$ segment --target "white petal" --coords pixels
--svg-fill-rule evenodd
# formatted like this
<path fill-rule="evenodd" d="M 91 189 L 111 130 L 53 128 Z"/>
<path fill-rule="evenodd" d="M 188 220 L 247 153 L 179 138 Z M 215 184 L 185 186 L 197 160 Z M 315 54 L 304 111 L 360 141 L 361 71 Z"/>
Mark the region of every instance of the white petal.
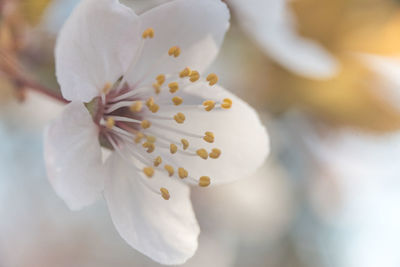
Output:
<path fill-rule="evenodd" d="M 190 102 L 201 105 L 204 100 L 209 99 L 213 99 L 219 101 L 229 97 L 233 102 L 232 108 L 228 110 L 213 110 L 208 112 L 203 109 L 190 109 L 190 111 L 183 111 L 186 117 L 185 123 L 179 125 L 174 122 L 174 128 L 188 132 L 202 135 L 207 131 L 213 132 L 215 136 L 215 142 L 210 144 L 199 138 L 188 138 L 191 148 L 196 150 L 200 148 L 204 148 L 210 152 L 212 148 L 219 148 L 222 152 L 220 158 L 204 160 L 196 156 L 190 156 L 178 153 L 172 156 L 176 163 L 187 170 L 192 177 L 197 179 L 202 176 L 210 176 L 213 184 L 230 182 L 251 175 L 264 162 L 269 152 L 269 139 L 265 128 L 262 124 L 255 110 L 246 103 L 228 91 L 218 86 L 211 87 L 205 84 L 200 83 L 184 89 L 188 95 L 182 96 L 186 104 Z M 161 136 L 165 134 L 171 139 L 176 140 L 177 144 L 184 135 L 177 133 L 173 134 L 159 131 Z M 172 116 L 174 113 L 165 115 Z"/>
<path fill-rule="evenodd" d="M 132 10 L 125 6 L 120 4 L 118 0 L 82 0 L 67 21 L 61 31 L 57 41 L 56 52 L 56 73 L 64 98 L 71 100 L 78 100 L 86 102 L 90 101 L 93 97 L 98 96 L 100 91 L 107 82 L 113 83 L 125 72 L 133 58 L 135 52 L 136 52 L 140 35 L 138 29 L 139 25 L 137 17 Z"/>
<path fill-rule="evenodd" d="M 193 255 L 197 248 L 197 240 L 199 232 L 199 228 L 191 205 L 189 188 L 185 185 L 161 174 L 157 175 L 150 180 L 142 176 L 143 174 L 137 172 L 133 165 L 124 161 L 117 155 L 112 155 L 108 161 L 110 174 L 105 186 L 105 195 L 114 224 L 118 231 L 128 244 L 142 253 L 156 261 L 163 264 L 180 264 L 184 262 Z M 145 184 L 146 183 L 158 193 L 162 186 L 169 190 L 171 197 L 169 200 L 165 200 L 158 194 L 150 190 Z"/>
<path fill-rule="evenodd" d="M 238 16 L 240 25 L 255 39 L 266 53 L 280 63 L 295 73 L 312 78 L 328 78 L 336 74 L 339 67 L 336 59 L 318 43 L 310 39 L 304 38 L 299 34 L 295 28 L 296 26 L 293 15 L 287 5 L 288 0 L 250 0 L 246 1 L 238 0 L 227 0 L 233 7 Z"/>
<path fill-rule="evenodd" d="M 98 140 L 98 128 L 93 122 L 90 115 L 82 103 L 71 102 L 65 109 L 60 117 L 56 120 L 47 128 L 45 133 L 44 148 L 45 160 L 48 177 L 57 194 L 64 200 L 71 209 L 79 209 L 94 202 L 100 196 L 104 186 L 104 176 L 100 146 Z"/>
<path fill-rule="evenodd" d="M 150 71 L 154 75 L 161 73 L 175 73 L 188 66 L 201 72 L 213 61 L 217 54 L 226 32 L 229 27 L 229 21 L 230 17 L 229 12 L 225 4 L 218 0 L 175 0 L 152 9 L 140 15 L 142 31 L 150 27 L 154 28 L 155 34 L 154 39 L 147 40 L 140 60 L 137 65 L 130 74 L 128 78 L 131 83 L 134 83 L 143 77 Z M 178 58 L 168 57 L 168 49 L 174 46 L 180 46 L 182 53 Z"/>

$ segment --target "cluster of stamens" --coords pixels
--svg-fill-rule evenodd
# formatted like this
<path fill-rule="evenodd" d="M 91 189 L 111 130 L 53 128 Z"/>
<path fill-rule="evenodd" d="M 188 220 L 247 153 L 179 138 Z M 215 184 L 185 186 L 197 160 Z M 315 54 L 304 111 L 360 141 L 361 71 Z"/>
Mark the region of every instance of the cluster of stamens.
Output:
<path fill-rule="evenodd" d="M 186 105 L 182 96 L 176 95 L 181 88 L 193 83 L 206 81 L 211 87 L 218 83 L 218 76 L 212 72 L 203 81 L 199 72 L 186 67 L 177 74 L 160 74 L 156 76 L 152 83 L 131 88 L 121 81 L 112 85 L 107 83 L 102 90 L 101 105 L 98 121 L 101 130 L 100 137 L 108 147 L 120 154 L 122 158 L 132 162 L 133 158 L 137 163 L 134 167 L 150 180 L 158 172 L 165 172 L 169 177 L 185 181 L 190 184 L 196 184 L 204 188 L 211 184 L 211 179 L 207 175 L 196 178 L 191 176 L 188 170 L 174 163 L 172 155 L 180 153 L 186 155 L 200 158 L 204 160 L 216 160 L 223 154 L 219 148 L 213 148 L 209 151 L 201 147 L 192 147 L 187 139 L 193 138 L 200 139 L 207 143 L 212 144 L 216 138 L 213 132 L 208 131 L 201 134 L 192 133 L 180 130 L 176 126 L 184 124 L 187 119 L 183 111 L 189 109 L 202 109 L 206 112 L 210 112 L 215 109 L 230 109 L 233 102 L 227 98 L 219 102 L 208 100 L 199 105 Z M 173 60 L 181 55 L 181 50 L 179 46 L 173 46 L 165 53 Z M 171 197 L 167 188 L 161 188 L 157 192 L 144 181 L 149 188 L 167 200 Z M 149 28 L 142 33 L 142 44 L 148 39 L 154 38 L 155 34 L 153 29 Z M 181 140 L 171 140 L 162 134 L 157 134 L 157 129 L 174 133 Z M 172 117 L 158 115 L 162 109 L 170 110 L 177 109 Z M 161 96 L 169 95 L 170 101 L 163 104 Z M 171 121 L 172 126 L 167 126 L 159 121 Z M 161 154 L 152 156 L 157 153 Z"/>

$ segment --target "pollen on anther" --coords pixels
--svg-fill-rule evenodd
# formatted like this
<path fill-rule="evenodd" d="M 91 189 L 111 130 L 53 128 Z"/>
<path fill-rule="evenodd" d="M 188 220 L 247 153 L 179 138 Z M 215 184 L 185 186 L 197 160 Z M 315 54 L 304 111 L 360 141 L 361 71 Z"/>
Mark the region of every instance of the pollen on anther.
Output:
<path fill-rule="evenodd" d="M 153 113 L 157 113 L 159 109 L 159 105 L 155 104 L 153 104 L 153 105 L 149 107 L 149 110 Z"/>
<path fill-rule="evenodd" d="M 154 169 L 151 167 L 144 167 L 143 170 L 144 174 L 149 178 L 153 177 L 154 173 Z"/>
<path fill-rule="evenodd" d="M 206 79 L 209 83 L 210 87 L 211 86 L 215 85 L 218 81 L 219 80 L 218 76 L 214 73 L 210 74 L 209 74 Z"/>
<path fill-rule="evenodd" d="M 185 150 L 189 147 L 189 143 L 188 140 L 184 139 L 181 139 L 181 142 L 183 146 L 184 151 Z"/>
<path fill-rule="evenodd" d="M 155 104 L 154 99 L 155 98 L 151 97 L 146 101 L 146 106 L 149 108 L 153 105 Z"/>
<path fill-rule="evenodd" d="M 170 93 L 174 93 L 178 91 L 179 89 L 179 84 L 177 82 L 173 82 L 171 83 L 167 86 L 171 89 L 170 90 L 169 89 Z"/>
<path fill-rule="evenodd" d="M 168 52 L 169 56 L 174 56 L 175 58 L 179 56 L 181 52 L 180 48 L 178 46 L 174 46 L 170 48 Z"/>
<path fill-rule="evenodd" d="M 170 144 L 170 152 L 171 154 L 175 154 L 177 152 L 178 148 L 175 144 Z"/>
<path fill-rule="evenodd" d="M 204 149 L 198 149 L 196 152 L 197 155 L 201 157 L 201 158 L 205 160 L 208 159 L 208 152 Z"/>
<path fill-rule="evenodd" d="M 108 119 L 107 117 L 106 126 L 108 129 L 112 129 L 113 128 L 115 124 L 115 120 L 114 119 L 109 117 Z"/>
<path fill-rule="evenodd" d="M 141 123 L 141 127 L 144 129 L 146 129 L 150 128 L 151 124 L 152 123 L 147 120 L 143 120 Z"/>
<path fill-rule="evenodd" d="M 148 142 L 144 142 L 142 146 L 145 148 L 147 148 L 147 153 L 151 153 L 154 152 L 155 148 L 155 147 L 154 143 Z"/>
<path fill-rule="evenodd" d="M 170 177 L 174 175 L 174 171 L 175 172 L 173 167 L 170 165 L 165 165 L 164 168 L 168 173 Z"/>
<path fill-rule="evenodd" d="M 184 122 L 186 118 L 184 114 L 180 112 L 178 113 L 174 116 L 174 120 L 178 123 L 180 124 L 184 123 Z"/>
<path fill-rule="evenodd" d="M 183 103 L 183 99 L 180 97 L 176 96 L 172 98 L 172 102 L 175 103 L 173 104 L 177 106 L 182 104 Z"/>
<path fill-rule="evenodd" d="M 203 137 L 203 141 L 204 140 L 209 143 L 213 143 L 215 138 L 213 133 L 211 132 L 205 132 L 205 136 Z"/>
<path fill-rule="evenodd" d="M 155 158 L 154 161 L 154 166 L 157 167 L 162 163 L 162 158 L 159 156 Z"/>
<path fill-rule="evenodd" d="M 160 94 L 161 90 L 161 85 L 158 83 L 153 83 L 153 85 L 152 85 L 154 89 L 156 94 Z"/>
<path fill-rule="evenodd" d="M 210 177 L 206 176 L 202 176 L 201 178 L 200 176 L 199 182 L 199 186 L 204 187 L 205 187 L 209 186 L 211 182 Z"/>
<path fill-rule="evenodd" d="M 210 110 L 214 109 L 215 105 L 215 101 L 211 100 L 207 100 L 203 102 L 203 106 L 204 106 L 206 111 L 212 111 Z"/>
<path fill-rule="evenodd" d="M 230 109 L 232 106 L 232 100 L 228 98 L 225 98 L 222 103 L 221 106 L 223 109 Z"/>
<path fill-rule="evenodd" d="M 170 199 L 170 195 L 168 190 L 165 188 L 160 188 L 160 191 L 162 196 L 165 200 L 169 200 Z"/>
<path fill-rule="evenodd" d="M 209 152 L 209 157 L 213 159 L 216 159 L 220 157 L 221 153 L 222 153 L 220 149 L 215 148 L 214 147 L 210 153 Z"/>
<path fill-rule="evenodd" d="M 184 179 L 188 177 L 188 171 L 181 167 L 179 168 L 178 169 L 178 174 L 181 179 Z"/>
<path fill-rule="evenodd" d="M 144 39 L 149 38 L 153 38 L 154 36 L 154 30 L 153 28 L 149 28 L 147 29 L 143 32 L 142 37 Z"/>
<path fill-rule="evenodd" d="M 155 143 L 156 141 L 156 137 L 152 136 L 148 136 L 150 135 L 146 136 L 147 141 L 151 143 Z"/>
<path fill-rule="evenodd" d="M 136 101 L 130 106 L 130 110 L 133 112 L 140 112 L 142 110 L 143 106 L 143 105 L 142 101 Z"/>
<path fill-rule="evenodd" d="M 190 80 L 191 82 L 195 82 L 199 80 L 200 79 L 200 75 L 198 71 L 192 71 L 190 75 Z"/>
<path fill-rule="evenodd" d="M 185 68 L 185 69 L 181 71 L 179 77 L 182 78 L 190 76 L 192 72 L 190 68 L 188 67 Z"/>

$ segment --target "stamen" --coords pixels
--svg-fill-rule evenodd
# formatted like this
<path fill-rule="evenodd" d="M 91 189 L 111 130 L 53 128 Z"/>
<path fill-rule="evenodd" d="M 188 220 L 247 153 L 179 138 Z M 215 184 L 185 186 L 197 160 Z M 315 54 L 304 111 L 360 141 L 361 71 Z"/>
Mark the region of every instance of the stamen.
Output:
<path fill-rule="evenodd" d="M 209 153 L 209 157 L 215 159 L 219 158 L 219 157 L 221 154 L 222 153 L 220 149 L 214 148 L 213 148 L 211 153 Z"/>
<path fill-rule="evenodd" d="M 232 100 L 228 98 L 225 98 L 222 103 L 221 106 L 223 109 L 230 109 L 232 105 Z"/>
<path fill-rule="evenodd" d="M 153 83 L 153 85 L 152 85 L 154 89 L 156 94 L 160 94 L 161 90 L 161 85 L 158 83 Z"/>
<path fill-rule="evenodd" d="M 106 126 L 108 129 L 112 129 L 115 125 L 115 120 L 113 118 L 109 117 L 108 117 L 106 122 Z"/>
<path fill-rule="evenodd" d="M 190 77 L 190 81 L 193 82 L 195 82 L 199 80 L 200 79 L 200 75 L 198 71 L 192 71 L 189 77 Z"/>
<path fill-rule="evenodd" d="M 170 177 L 174 175 L 174 168 L 170 165 L 165 165 L 164 167 L 165 169 L 168 173 Z"/>
<path fill-rule="evenodd" d="M 162 163 L 162 159 L 159 155 L 158 157 L 154 159 L 154 166 L 157 167 Z"/>
<path fill-rule="evenodd" d="M 178 91 L 179 89 L 179 84 L 177 82 L 173 82 L 171 83 L 167 86 L 171 89 L 169 91 L 172 93 L 174 93 Z"/>
<path fill-rule="evenodd" d="M 206 176 L 202 176 L 201 178 L 200 176 L 199 185 L 199 186 L 204 187 L 206 187 L 210 185 L 211 181 L 210 182 L 210 177 Z"/>
<path fill-rule="evenodd" d="M 143 105 L 142 101 L 136 101 L 130 106 L 130 110 L 133 112 L 140 112 L 142 110 L 143 106 Z"/>
<path fill-rule="evenodd" d="M 164 74 L 161 74 L 157 76 L 156 79 L 158 83 L 160 86 L 163 85 L 164 81 L 165 83 L 166 77 Z"/>
<path fill-rule="evenodd" d="M 146 129 L 150 128 L 151 124 L 152 123 L 146 120 L 144 120 L 141 122 L 141 127 L 144 129 Z"/>
<path fill-rule="evenodd" d="M 211 73 L 213 74 L 209 74 L 206 79 L 208 81 L 210 86 L 211 86 L 215 85 L 218 81 L 219 78 L 218 77 L 215 73 Z"/>
<path fill-rule="evenodd" d="M 178 123 L 180 124 L 184 123 L 184 122 L 186 118 L 184 114 L 180 112 L 178 113 L 174 116 L 174 120 Z"/>
<path fill-rule="evenodd" d="M 146 106 L 149 108 L 155 104 L 154 99 L 155 98 L 151 97 L 146 101 Z"/>
<path fill-rule="evenodd" d="M 181 139 L 181 142 L 183 146 L 184 151 L 185 150 L 189 147 L 189 143 L 188 140 L 184 139 Z"/>
<path fill-rule="evenodd" d="M 181 71 L 179 77 L 182 78 L 190 76 L 192 72 L 190 68 L 188 67 L 185 68 L 185 69 Z"/>
<path fill-rule="evenodd" d="M 208 152 L 204 149 L 198 149 L 196 152 L 197 155 L 201 157 L 201 158 L 205 160 L 208 159 Z"/>
<path fill-rule="evenodd" d="M 174 46 L 170 48 L 168 52 L 169 57 L 170 56 L 174 56 L 175 58 L 179 56 L 181 52 L 180 48 L 178 46 Z"/>
<path fill-rule="evenodd" d="M 162 196 L 165 200 L 169 200 L 170 199 L 170 195 L 168 190 L 165 188 L 160 188 L 160 191 Z"/>
<path fill-rule="evenodd" d="M 172 103 L 173 101 L 174 105 L 178 106 L 182 104 L 183 103 L 183 99 L 180 97 L 176 96 L 172 98 Z"/>
<path fill-rule="evenodd" d="M 152 38 L 154 37 L 154 30 L 153 28 L 149 28 L 147 29 L 143 32 L 142 37 L 143 39 Z"/>
<path fill-rule="evenodd" d="M 134 142 L 138 144 L 138 142 L 139 144 L 144 137 L 144 134 L 140 132 L 138 132 L 134 140 Z"/>
<path fill-rule="evenodd" d="M 204 137 L 203 138 L 206 142 L 211 143 L 213 143 L 215 138 L 213 133 L 211 132 L 206 132 Z"/>
<path fill-rule="evenodd" d="M 159 109 L 159 105 L 155 104 L 153 104 L 153 105 L 149 107 L 149 110 L 153 113 L 157 113 Z"/>
<path fill-rule="evenodd" d="M 151 143 L 155 143 L 156 141 L 156 137 L 152 136 L 148 136 L 150 135 L 146 136 L 147 141 Z"/>
<path fill-rule="evenodd" d="M 170 144 L 170 150 L 171 154 L 175 154 L 177 152 L 178 148 L 175 144 Z"/>
<path fill-rule="evenodd" d="M 206 111 L 211 111 L 215 106 L 215 101 L 211 100 L 207 100 L 203 102 L 203 106 L 204 106 Z"/>
<path fill-rule="evenodd" d="M 145 167 L 144 169 L 143 167 L 143 171 L 145 175 L 149 178 L 152 178 L 154 174 L 154 169 L 151 167 Z"/>
<path fill-rule="evenodd" d="M 181 179 L 184 179 L 188 177 L 188 171 L 183 168 L 180 167 L 178 170 L 178 174 Z"/>
<path fill-rule="evenodd" d="M 154 152 L 155 148 L 155 147 L 154 143 L 146 142 L 141 145 L 145 148 L 147 148 L 147 153 L 150 153 Z"/>

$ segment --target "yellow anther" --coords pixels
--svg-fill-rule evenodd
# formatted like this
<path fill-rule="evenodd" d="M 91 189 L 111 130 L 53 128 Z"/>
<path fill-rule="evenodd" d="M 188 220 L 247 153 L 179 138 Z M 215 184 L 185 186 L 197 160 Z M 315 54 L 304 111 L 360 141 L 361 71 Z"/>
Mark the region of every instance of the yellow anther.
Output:
<path fill-rule="evenodd" d="M 232 106 L 232 100 L 228 98 L 225 98 L 222 103 L 221 106 L 223 109 L 230 109 Z"/>
<path fill-rule="evenodd" d="M 147 120 L 143 120 L 141 123 L 141 127 L 144 129 L 146 129 L 150 127 L 151 126 L 151 122 L 150 122 Z"/>
<path fill-rule="evenodd" d="M 206 176 L 202 176 L 201 178 L 200 176 L 199 182 L 199 186 L 204 187 L 206 187 L 210 185 L 211 181 L 210 182 L 210 177 Z"/>
<path fill-rule="evenodd" d="M 183 168 L 178 168 L 178 174 L 181 179 L 184 179 L 188 177 L 188 171 Z"/>
<path fill-rule="evenodd" d="M 181 52 L 180 48 L 178 46 L 174 46 L 170 48 L 168 52 L 169 56 L 174 56 L 175 58 L 179 56 Z"/>
<path fill-rule="evenodd" d="M 203 106 L 204 106 L 206 111 L 211 111 L 215 106 L 215 101 L 211 100 L 207 100 L 203 102 Z"/>
<path fill-rule="evenodd" d="M 151 143 L 155 143 L 156 141 L 156 137 L 152 136 L 146 136 L 147 141 Z"/>
<path fill-rule="evenodd" d="M 107 117 L 106 126 L 108 129 L 112 129 L 113 128 L 115 124 L 115 120 L 114 119 L 109 117 L 108 119 Z"/>
<path fill-rule="evenodd" d="M 162 163 L 162 158 L 159 156 L 155 158 L 154 161 L 154 166 L 157 167 Z"/>
<path fill-rule="evenodd" d="M 165 169 L 168 173 L 170 177 L 174 175 L 174 171 L 175 172 L 173 167 L 170 165 L 165 165 L 164 167 Z"/>
<path fill-rule="evenodd" d="M 110 91 L 112 87 L 112 84 L 108 82 L 107 82 L 102 89 L 102 93 L 104 94 L 108 94 Z"/>
<path fill-rule="evenodd" d="M 153 38 L 154 36 L 154 30 L 153 28 L 149 28 L 147 29 L 143 32 L 142 37 L 144 39 L 149 38 Z"/>
<path fill-rule="evenodd" d="M 154 173 L 154 169 L 151 167 L 146 167 L 142 169 L 144 170 L 143 171 L 145 175 L 149 178 L 153 177 Z"/>
<path fill-rule="evenodd" d="M 195 82 L 199 80 L 200 79 L 200 75 L 198 71 L 192 71 L 190 75 L 190 80 L 191 82 Z"/>
<path fill-rule="evenodd" d="M 170 150 L 171 154 L 175 154 L 177 152 L 178 148 L 175 144 L 170 144 Z"/>
<path fill-rule="evenodd" d="M 221 154 L 222 153 L 220 149 L 214 148 L 213 148 L 211 153 L 209 153 L 209 157 L 215 159 L 219 158 L 219 157 Z"/>
<path fill-rule="evenodd" d="M 146 106 L 149 108 L 153 105 L 155 104 L 154 99 L 155 98 L 151 97 L 146 101 Z"/>
<path fill-rule="evenodd" d="M 204 149 L 198 149 L 196 152 L 198 156 L 202 157 L 201 158 L 206 160 L 208 157 L 208 152 Z"/>
<path fill-rule="evenodd" d="M 179 84 L 177 82 L 173 82 L 171 83 L 167 86 L 171 89 L 170 90 L 169 89 L 170 93 L 174 93 L 179 90 Z"/>
<path fill-rule="evenodd" d="M 185 150 L 189 147 L 189 143 L 188 140 L 184 139 L 181 139 L 181 142 L 183 146 L 184 151 Z"/>
<path fill-rule="evenodd" d="M 165 83 L 166 77 L 164 74 L 161 74 L 156 77 L 157 82 L 159 85 L 163 85 L 164 81 Z"/>
<path fill-rule="evenodd" d="M 148 142 L 146 142 L 141 145 L 145 148 L 147 148 L 147 153 L 152 153 L 155 149 L 155 147 L 154 143 Z"/>
<path fill-rule="evenodd" d="M 161 85 L 157 83 L 153 83 L 153 85 L 152 85 L 154 89 L 156 94 L 159 94 L 161 91 Z"/>
<path fill-rule="evenodd" d="M 184 123 L 184 122 L 186 118 L 184 114 L 180 112 L 178 113 L 174 116 L 174 120 L 178 123 L 180 124 Z"/>
<path fill-rule="evenodd" d="M 153 104 L 153 105 L 149 107 L 149 110 L 153 113 L 157 113 L 159 109 L 159 105 L 155 104 Z"/>
<path fill-rule="evenodd" d="M 185 69 L 181 71 L 179 76 L 181 77 L 179 78 L 182 78 L 190 76 L 192 72 L 190 68 L 188 67 L 185 68 Z"/>
<path fill-rule="evenodd" d="M 136 101 L 130 106 L 130 110 L 133 112 L 140 112 L 142 110 L 143 106 L 143 105 L 142 101 Z"/>
<path fill-rule="evenodd" d="M 173 104 L 177 106 L 182 104 L 183 103 L 183 99 L 180 97 L 176 96 L 172 98 L 172 102 L 175 103 Z"/>
<path fill-rule="evenodd" d="M 160 191 L 162 196 L 165 200 L 169 200 L 170 199 L 170 195 L 168 190 L 165 188 L 160 188 Z"/>
<path fill-rule="evenodd" d="M 211 86 L 215 85 L 218 81 L 219 80 L 218 76 L 214 73 L 210 74 L 209 74 L 206 79 L 209 83 L 210 87 Z"/>
<path fill-rule="evenodd" d="M 144 134 L 140 132 L 139 131 L 136 135 L 135 139 L 134 140 L 136 144 L 137 142 L 137 144 L 141 142 L 141 141 L 144 137 Z"/>
<path fill-rule="evenodd" d="M 203 138 L 206 142 L 211 143 L 213 143 L 215 138 L 213 133 L 211 132 L 206 132 L 204 137 Z"/>

